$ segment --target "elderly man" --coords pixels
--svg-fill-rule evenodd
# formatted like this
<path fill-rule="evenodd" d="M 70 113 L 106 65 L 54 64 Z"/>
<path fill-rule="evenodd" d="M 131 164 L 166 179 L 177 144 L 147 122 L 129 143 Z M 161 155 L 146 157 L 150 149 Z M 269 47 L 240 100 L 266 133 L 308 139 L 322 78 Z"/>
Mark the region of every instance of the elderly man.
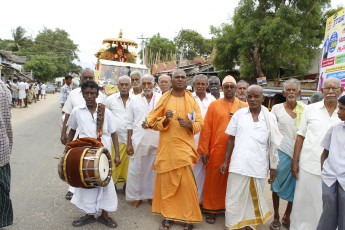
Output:
<path fill-rule="evenodd" d="M 84 105 L 73 109 L 68 120 L 67 125 L 71 128 L 66 143 L 67 144 L 72 141 L 78 127 L 79 130 L 79 137 L 84 138 L 89 137 L 94 139 L 98 138 L 98 126 L 97 121 L 98 113 L 102 113 L 101 117 L 104 117 L 101 133 L 101 143 L 110 151 L 112 142 L 115 147 L 115 157 L 113 162 L 117 166 L 120 162 L 120 157 L 118 144 L 118 140 L 116 132 L 116 125 L 112 113 L 106 108 L 102 111 L 96 101 L 99 91 L 98 85 L 93 81 L 87 81 L 82 84 L 81 89 L 83 97 L 85 101 Z M 116 212 L 118 203 L 117 196 L 112 179 L 111 179 L 108 185 L 103 187 L 89 188 L 75 188 L 75 193 L 71 201 L 75 205 L 86 214 L 86 215 L 77 220 L 73 221 L 72 224 L 75 227 L 79 227 L 96 221 L 94 217 L 95 214 L 102 214 L 98 217 L 98 221 L 108 227 L 115 228 L 117 227 L 117 223 L 108 216 L 108 212 Z"/>
<path fill-rule="evenodd" d="M 0 141 L 1 145 L 0 146 L 0 228 L 8 226 L 13 223 L 13 214 L 12 203 L 10 197 L 10 184 L 11 176 L 10 161 L 13 143 L 13 136 L 11 122 L 11 92 L 7 88 L 2 80 L 0 80 L 0 130 L 1 134 Z"/>
<path fill-rule="evenodd" d="M 139 71 L 134 71 L 130 73 L 130 76 L 133 88 L 131 89 L 129 93 L 134 95 L 138 95 L 142 93 L 142 89 L 140 84 L 140 80 L 142 76 L 142 73 Z"/>
<path fill-rule="evenodd" d="M 246 102 L 247 92 L 247 88 L 249 87 L 249 83 L 243 80 L 239 80 L 241 81 L 237 82 L 237 86 L 236 97 L 242 101 Z"/>
<path fill-rule="evenodd" d="M 62 110 L 64 114 L 62 120 L 63 118 L 63 125 L 60 139 L 62 144 L 66 145 L 67 135 L 67 123 L 70 115 L 73 109 L 77 107 L 84 107 L 85 103 L 86 103 L 84 98 L 82 94 L 81 88 L 77 88 L 73 90 L 72 90 L 67 98 L 67 99 Z M 80 82 L 83 83 L 87 81 L 94 81 L 94 71 L 88 68 L 81 70 Z M 104 103 L 105 99 L 105 95 L 100 92 L 99 92 L 98 96 L 96 100 L 97 103 Z M 70 190 L 66 195 L 66 199 L 71 200 L 71 199 L 73 195 L 74 188 L 70 186 Z M 77 132 L 78 134 L 78 129 Z"/>
<path fill-rule="evenodd" d="M 115 122 L 117 127 L 117 132 L 116 130 L 118 136 L 121 164 L 116 167 L 113 164 L 112 171 L 112 175 L 115 186 L 118 183 L 124 183 L 123 191 L 125 191 L 126 187 L 128 167 L 129 163 L 129 158 L 126 151 L 127 147 L 127 127 L 125 123 L 126 113 L 126 109 L 131 100 L 132 95 L 128 94 L 131 86 L 131 80 L 129 76 L 121 76 L 118 80 L 118 85 L 119 93 L 116 93 L 108 97 L 105 102 L 106 108 L 110 110 L 113 114 L 115 118 Z M 112 146 L 112 151 L 115 151 L 113 144 Z"/>
<path fill-rule="evenodd" d="M 286 102 L 274 105 L 271 112 L 277 119 L 279 130 L 283 136 L 282 142 L 278 149 L 279 157 L 280 161 L 276 172 L 277 176 L 275 180 L 272 184 L 272 195 L 274 211 L 274 219 L 269 229 L 275 230 L 275 229 L 279 230 L 282 223 L 287 229 L 290 224 L 290 216 L 292 207 L 296 181 L 291 172 L 291 165 L 293 154 L 293 150 L 297 131 L 304 107 L 304 103 L 300 101 L 297 101 L 301 93 L 300 88 L 300 82 L 297 80 L 292 78 L 284 82 L 283 96 L 286 98 Z M 281 222 L 280 223 L 279 210 L 279 200 L 280 198 L 288 201 L 288 204 Z"/>
<path fill-rule="evenodd" d="M 224 96 L 223 92 L 220 92 L 220 79 L 216 76 L 210 76 L 208 79 L 208 84 L 210 92 L 216 99 L 223 98 Z"/>
<path fill-rule="evenodd" d="M 322 90 L 324 100 L 310 105 L 305 108 L 301 119 L 294 148 L 293 158 L 291 167 L 292 175 L 297 179 L 292 211 L 290 229 L 295 230 L 316 229 L 322 210 L 322 191 L 321 166 L 320 159 L 323 149 L 320 144 L 328 129 L 333 125 L 340 121 L 337 115 L 338 108 L 338 104 L 337 100 L 343 91 L 340 80 L 336 78 L 330 77 L 325 80 Z"/>
<path fill-rule="evenodd" d="M 169 76 L 165 74 L 161 75 L 158 79 L 158 85 L 161 91 L 162 95 L 166 92 L 170 90 L 171 86 L 171 80 L 170 76 Z"/>
<path fill-rule="evenodd" d="M 159 139 L 159 132 L 152 130 L 143 128 L 142 125 L 145 120 L 145 116 L 149 114 L 154 108 L 162 95 L 153 91 L 155 84 L 154 77 L 150 75 L 144 75 L 141 79 L 142 94 L 133 96 L 126 112 L 126 124 L 128 132 L 127 153 L 130 157 L 128 172 L 126 194 L 126 199 L 133 201 L 132 206 L 136 208 L 141 205 L 143 199 L 148 199 L 149 204 L 152 204 L 153 193 L 155 177 L 156 172 L 152 169 L 156 156 Z"/>
<path fill-rule="evenodd" d="M 221 175 L 227 173 L 227 168 L 228 162 L 231 156 L 226 195 L 226 212 L 225 216 L 227 229 L 257 229 L 258 225 L 262 224 L 272 215 L 268 208 L 263 196 L 265 181 L 269 170 L 270 174 L 269 184 L 273 182 L 275 178 L 275 170 L 277 167 L 279 159 L 277 149 L 280 145 L 282 137 L 278 129 L 275 117 L 265 107 L 261 105 L 264 101 L 263 90 L 260 86 L 253 85 L 248 88 L 247 100 L 250 107 L 241 109 L 234 114 L 225 132 L 230 136 L 228 139 L 225 158 L 220 168 Z"/>
<path fill-rule="evenodd" d="M 146 126 L 153 129 L 160 131 L 160 136 L 158 150 L 154 168 L 157 171 L 155 183 L 152 212 L 163 216 L 164 218 L 160 229 L 165 230 L 170 229 L 171 225 L 176 221 L 185 223 L 184 229 L 189 230 L 193 228 L 193 223 L 201 222 L 202 218 L 199 203 L 198 194 L 193 171 L 193 164 L 197 164 L 198 155 L 196 151 L 195 144 L 194 135 L 199 132 L 203 124 L 203 121 L 199 106 L 191 93 L 186 90 L 186 73 L 182 70 L 175 70 L 172 75 L 172 90 L 161 97 L 156 107 L 146 118 Z"/>
<path fill-rule="evenodd" d="M 193 81 L 193 86 L 195 90 L 196 91 L 192 93 L 196 101 L 198 102 L 201 112 L 203 118 L 205 117 L 207 110 L 211 102 L 215 101 L 216 99 L 210 94 L 206 93 L 206 90 L 208 86 L 207 80 L 207 76 L 201 74 L 199 75 L 194 76 Z M 194 173 L 197 183 L 199 199 L 200 203 L 202 202 L 202 198 L 205 176 L 206 170 L 204 169 L 204 165 L 201 157 L 199 157 L 198 164 L 194 165 Z M 199 141 L 200 133 L 198 133 L 194 136 L 196 147 L 197 150 Z"/>
<path fill-rule="evenodd" d="M 221 175 L 219 172 L 219 167 L 221 166 L 224 159 L 227 140 L 228 140 L 228 136 L 225 132 L 226 128 L 235 112 L 241 108 L 247 107 L 247 104 L 235 97 L 236 87 L 236 80 L 231 76 L 227 76 L 223 81 L 222 87 L 225 97 L 211 103 L 206 114 L 204 122 L 204 126 L 201 131 L 199 140 L 198 153 L 202 156 L 203 164 L 206 165 L 206 173 L 203 194 L 203 201 L 202 210 L 207 213 L 206 218 L 206 223 L 214 224 L 216 219 L 216 213 L 225 213 L 225 200 L 226 192 L 227 174 Z"/>

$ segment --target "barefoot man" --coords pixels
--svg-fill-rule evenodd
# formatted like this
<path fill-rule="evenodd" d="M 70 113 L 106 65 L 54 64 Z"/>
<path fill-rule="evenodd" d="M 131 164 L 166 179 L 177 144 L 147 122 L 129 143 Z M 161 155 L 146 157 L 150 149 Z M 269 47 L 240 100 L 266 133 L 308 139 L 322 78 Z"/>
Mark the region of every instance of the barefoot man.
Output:
<path fill-rule="evenodd" d="M 194 135 L 199 132 L 203 124 L 203 121 L 199 106 L 193 96 L 186 88 L 186 73 L 182 70 L 175 70 L 172 75 L 172 90 L 162 96 L 156 107 L 146 118 L 146 126 L 153 129 L 160 131 L 159 145 L 156 160 L 153 168 L 157 171 L 154 190 L 152 213 L 158 215 L 162 215 L 164 219 L 160 228 L 162 230 L 169 230 L 174 221 L 184 222 L 184 230 L 189 230 L 193 228 L 193 223 L 198 223 L 202 221 L 197 189 L 193 171 L 193 164 L 197 164 L 198 156 L 195 146 Z"/>

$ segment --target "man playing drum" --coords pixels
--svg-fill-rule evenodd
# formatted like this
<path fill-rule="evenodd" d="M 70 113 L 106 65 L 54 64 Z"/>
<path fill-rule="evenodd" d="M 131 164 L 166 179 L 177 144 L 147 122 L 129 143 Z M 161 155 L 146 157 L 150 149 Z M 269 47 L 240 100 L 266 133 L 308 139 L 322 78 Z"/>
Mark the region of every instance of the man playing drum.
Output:
<path fill-rule="evenodd" d="M 96 221 L 94 214 L 102 214 L 98 218 L 99 222 L 109 227 L 113 228 L 117 228 L 117 223 L 108 216 L 108 212 L 116 212 L 118 203 L 117 196 L 112 178 L 110 182 L 106 187 L 87 188 L 89 189 L 81 188 L 76 188 L 71 203 L 75 204 L 78 208 L 82 210 L 86 215 L 77 220 L 73 221 L 72 225 L 75 227 L 79 227 Z M 90 137 L 91 138 L 97 138 L 97 116 L 99 112 L 99 106 L 96 102 L 99 93 L 98 85 L 93 81 L 87 81 L 82 84 L 81 89 L 84 100 L 85 98 L 86 105 L 73 109 L 68 120 L 67 124 L 71 129 L 68 135 L 66 144 L 72 141 L 78 127 L 80 138 Z M 121 163 L 120 159 L 118 139 L 117 137 L 115 120 L 112 113 L 106 108 L 103 114 L 104 118 L 103 126 L 102 130 L 101 141 L 105 148 L 111 151 L 111 141 L 113 142 L 115 149 L 115 157 L 114 162 L 116 166 Z"/>

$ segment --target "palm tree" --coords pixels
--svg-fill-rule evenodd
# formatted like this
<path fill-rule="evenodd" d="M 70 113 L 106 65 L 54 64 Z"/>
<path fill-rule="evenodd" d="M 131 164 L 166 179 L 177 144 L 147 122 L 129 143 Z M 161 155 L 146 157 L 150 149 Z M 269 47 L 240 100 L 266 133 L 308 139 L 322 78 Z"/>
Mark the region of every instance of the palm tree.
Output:
<path fill-rule="evenodd" d="M 19 26 L 14 30 L 12 30 L 12 38 L 13 40 L 8 43 L 5 48 L 7 49 L 5 50 L 15 51 L 19 51 L 21 47 L 27 43 L 29 39 L 25 36 L 26 31 L 23 27 Z"/>

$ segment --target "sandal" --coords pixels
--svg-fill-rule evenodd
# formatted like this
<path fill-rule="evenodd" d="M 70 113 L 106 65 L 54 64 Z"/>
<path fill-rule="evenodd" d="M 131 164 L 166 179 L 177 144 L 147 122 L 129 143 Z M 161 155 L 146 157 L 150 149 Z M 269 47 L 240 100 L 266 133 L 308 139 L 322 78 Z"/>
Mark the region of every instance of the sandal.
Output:
<path fill-rule="evenodd" d="M 159 229 L 160 230 L 170 230 L 171 226 L 172 227 L 174 223 L 174 221 L 172 221 L 164 219 L 162 222 L 162 224 Z"/>
<path fill-rule="evenodd" d="M 118 226 L 116 222 L 114 220 L 113 221 L 111 217 L 109 217 L 106 219 L 102 218 L 104 217 L 99 216 L 97 220 L 99 220 L 97 221 L 107 226 L 108 227 L 112 228 L 116 228 Z"/>
<path fill-rule="evenodd" d="M 65 196 L 66 200 L 71 200 L 73 196 L 73 193 L 71 192 L 69 190 Z"/>
<path fill-rule="evenodd" d="M 216 214 L 214 213 L 208 213 L 206 216 L 206 222 L 209 224 L 214 224 L 216 221 L 215 222 L 216 218 Z"/>
<path fill-rule="evenodd" d="M 75 227 L 79 227 L 87 224 L 94 223 L 96 221 L 95 218 L 93 218 L 91 219 L 85 216 L 84 216 L 79 219 L 72 222 L 72 225 Z"/>
<path fill-rule="evenodd" d="M 273 221 L 272 223 L 271 221 L 270 230 L 280 230 L 281 223 L 278 221 Z"/>
<path fill-rule="evenodd" d="M 290 225 L 290 223 L 288 223 L 284 222 L 283 218 L 281 222 L 282 223 L 282 227 L 283 226 L 288 229 L 289 229 Z"/>
<path fill-rule="evenodd" d="M 184 230 L 192 230 L 193 228 L 193 224 L 184 224 Z"/>

